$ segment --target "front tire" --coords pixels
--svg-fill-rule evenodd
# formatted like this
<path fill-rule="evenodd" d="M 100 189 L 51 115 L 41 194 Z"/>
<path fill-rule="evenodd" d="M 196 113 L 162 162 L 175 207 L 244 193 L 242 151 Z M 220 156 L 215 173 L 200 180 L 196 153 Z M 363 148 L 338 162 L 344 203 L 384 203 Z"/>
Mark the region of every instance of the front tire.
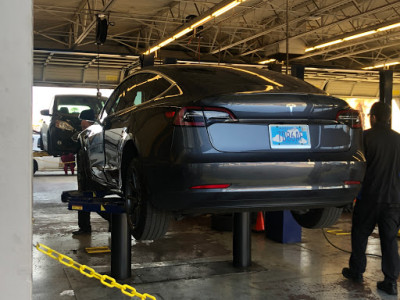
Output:
<path fill-rule="evenodd" d="M 313 229 L 324 228 L 329 227 L 335 224 L 340 217 L 342 213 L 343 208 L 330 207 L 325 208 L 311 209 L 304 213 L 295 211 L 292 211 L 292 215 L 298 224 L 303 227 Z"/>
<path fill-rule="evenodd" d="M 170 214 L 165 211 L 159 210 L 152 205 L 149 200 L 149 194 L 137 167 L 137 162 L 134 158 L 127 169 L 124 187 L 125 202 L 128 220 L 130 227 L 132 236 L 137 240 L 155 240 L 164 236 L 168 228 L 170 220 Z"/>

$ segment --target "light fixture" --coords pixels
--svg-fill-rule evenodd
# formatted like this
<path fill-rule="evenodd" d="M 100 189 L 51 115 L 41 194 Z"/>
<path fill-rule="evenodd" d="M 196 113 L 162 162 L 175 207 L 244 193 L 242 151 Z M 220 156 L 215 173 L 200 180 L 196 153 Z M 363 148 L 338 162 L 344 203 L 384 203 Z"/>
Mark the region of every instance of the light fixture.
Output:
<path fill-rule="evenodd" d="M 395 23 L 390 25 L 384 26 L 374 30 L 371 30 L 364 32 L 356 34 L 329 42 L 305 49 L 305 52 L 309 52 L 314 50 L 323 48 L 336 44 L 351 40 L 357 39 L 366 36 L 374 34 L 392 29 L 399 27 L 400 27 L 400 21 L 399 23 Z"/>
<path fill-rule="evenodd" d="M 387 25 L 389 26 L 382 27 L 376 30 L 379 31 L 384 31 L 399 27 L 400 27 L 400 23 L 394 23 L 396 24 Z"/>
<path fill-rule="evenodd" d="M 233 8 L 241 3 L 240 1 L 234 1 L 232 2 L 218 10 L 211 14 L 212 17 L 217 17 L 222 14 Z"/>
<path fill-rule="evenodd" d="M 212 19 L 217 17 L 228 11 L 233 8 L 242 3 L 246 1 L 247 0 L 235 0 L 230 2 L 224 6 L 219 8 L 213 12 L 191 25 L 190 25 L 176 33 L 169 38 L 154 46 L 143 53 L 143 54 L 147 55 L 152 53 L 156 51 L 177 39 L 183 36 L 198 27 L 206 23 Z"/>
<path fill-rule="evenodd" d="M 369 35 L 376 33 L 376 30 L 373 30 L 365 32 L 358 34 L 357 34 L 344 38 L 343 37 L 343 41 L 346 41 L 355 39 Z"/>
<path fill-rule="evenodd" d="M 400 64 L 400 61 L 395 61 L 387 63 L 371 66 L 369 67 L 365 67 L 361 69 L 365 70 L 370 70 L 380 68 L 387 67 Z"/>
<path fill-rule="evenodd" d="M 329 42 L 319 45 L 318 45 L 313 48 L 318 49 L 330 46 L 336 44 L 340 43 L 344 40 L 339 39 L 341 40 L 336 40 Z"/>
<path fill-rule="evenodd" d="M 174 39 L 172 36 L 171 38 L 169 38 L 166 40 L 162 42 L 158 45 L 160 48 L 165 46 L 166 45 L 172 42 Z"/>
<path fill-rule="evenodd" d="M 192 30 L 202 25 L 207 22 L 211 19 L 211 16 L 210 15 L 205 17 L 204 18 L 190 26 L 190 30 L 191 28 Z"/>
<path fill-rule="evenodd" d="M 193 30 L 189 27 L 190 28 L 187 28 L 179 32 L 172 37 L 175 39 L 177 39 L 190 32 L 191 31 Z"/>
<path fill-rule="evenodd" d="M 273 58 L 271 59 L 270 59 L 258 62 L 260 64 L 267 64 L 273 62 L 275 62 L 277 60 Z"/>

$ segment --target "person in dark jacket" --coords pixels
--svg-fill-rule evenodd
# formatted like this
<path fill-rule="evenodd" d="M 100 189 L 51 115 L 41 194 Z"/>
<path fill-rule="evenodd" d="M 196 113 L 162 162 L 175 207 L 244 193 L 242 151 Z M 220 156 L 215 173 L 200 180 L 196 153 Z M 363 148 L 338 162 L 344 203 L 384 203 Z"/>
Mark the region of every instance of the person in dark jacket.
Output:
<path fill-rule="evenodd" d="M 377 288 L 391 295 L 397 295 L 397 280 L 399 276 L 400 265 L 397 236 L 400 225 L 400 134 L 390 129 L 391 107 L 383 102 L 377 102 L 372 106 L 369 117 L 372 128 L 364 132 L 364 147 L 367 165 L 366 172 L 360 193 L 357 198 L 352 217 L 352 231 L 351 235 L 352 251 L 349 262 L 349 267 L 342 270 L 343 276 L 356 282 L 362 282 L 367 263 L 366 256 L 366 249 L 369 237 L 377 224 L 379 230 L 382 258 L 381 268 L 384 275 L 384 280 L 377 283 Z"/>

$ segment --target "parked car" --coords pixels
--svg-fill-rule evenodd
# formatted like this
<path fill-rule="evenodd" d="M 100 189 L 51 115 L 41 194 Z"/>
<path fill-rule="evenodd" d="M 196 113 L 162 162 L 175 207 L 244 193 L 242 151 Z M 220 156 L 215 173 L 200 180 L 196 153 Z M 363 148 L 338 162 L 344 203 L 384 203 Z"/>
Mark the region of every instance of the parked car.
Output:
<path fill-rule="evenodd" d="M 224 212 L 278 210 L 289 209 L 299 224 L 309 228 L 319 228 L 333 225 L 341 215 L 342 208 L 352 202 L 358 191 L 364 174 L 365 162 L 362 147 L 362 130 L 359 112 L 350 108 L 345 101 L 328 95 L 324 92 L 296 78 L 271 71 L 253 68 L 220 66 L 165 65 L 147 68 L 135 73 L 120 84 L 110 97 L 95 123 L 80 134 L 81 149 L 78 155 L 78 181 L 82 190 L 106 190 L 124 197 L 133 236 L 137 239 L 158 239 L 166 232 L 171 216 Z"/>
<path fill-rule="evenodd" d="M 60 157 L 57 157 L 51 156 L 46 152 L 40 149 L 40 134 L 35 132 L 34 132 L 32 136 L 33 148 L 33 174 L 34 174 L 38 171 L 56 171 L 63 170 L 63 164 L 61 161 Z"/>
<path fill-rule="evenodd" d="M 54 156 L 59 156 L 65 153 L 76 153 L 79 146 L 79 143 L 77 139 L 79 132 L 81 132 L 81 122 L 78 117 L 81 111 L 89 109 L 92 109 L 97 116 L 106 101 L 107 98 L 87 95 L 56 95 L 51 104 L 50 109 L 42 110 L 41 113 L 44 116 L 51 116 L 50 121 L 43 123 L 41 129 L 41 149 Z"/>

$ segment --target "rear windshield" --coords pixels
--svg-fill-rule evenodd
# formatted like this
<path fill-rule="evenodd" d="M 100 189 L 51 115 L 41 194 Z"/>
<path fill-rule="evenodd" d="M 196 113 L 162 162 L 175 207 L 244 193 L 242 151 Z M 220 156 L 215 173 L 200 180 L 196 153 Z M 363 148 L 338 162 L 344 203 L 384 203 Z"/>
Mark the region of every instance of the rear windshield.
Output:
<path fill-rule="evenodd" d="M 185 89 L 193 90 L 198 95 L 234 93 L 249 92 L 262 92 L 277 93 L 286 92 L 316 94 L 326 94 L 325 92 L 309 84 L 304 81 L 288 75 L 284 75 L 277 72 L 254 68 L 240 67 L 220 66 L 216 67 L 210 66 L 198 66 L 176 65 L 178 66 L 165 68 L 166 73 L 173 78 Z"/>
<path fill-rule="evenodd" d="M 53 109 L 53 113 L 58 113 L 71 115 L 78 116 L 83 110 L 92 109 L 94 110 L 96 116 L 98 115 L 104 104 L 107 98 L 99 98 L 91 96 L 71 95 L 72 96 L 56 96 L 55 99 Z"/>

